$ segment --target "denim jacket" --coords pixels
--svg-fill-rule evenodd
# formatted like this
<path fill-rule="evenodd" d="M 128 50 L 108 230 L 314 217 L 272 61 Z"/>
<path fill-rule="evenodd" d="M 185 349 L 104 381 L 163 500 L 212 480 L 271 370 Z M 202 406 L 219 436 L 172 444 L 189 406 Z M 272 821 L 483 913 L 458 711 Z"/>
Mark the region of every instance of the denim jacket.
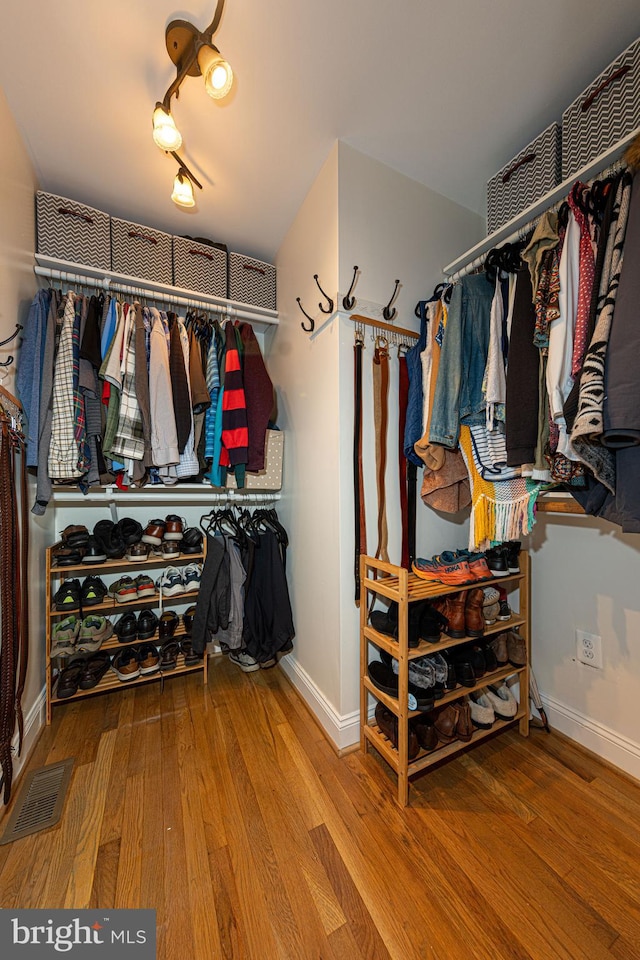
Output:
<path fill-rule="evenodd" d="M 460 422 L 471 425 L 484 421 L 485 399 L 481 388 L 488 354 L 490 327 L 490 312 L 494 289 L 484 274 L 464 277 L 455 287 L 452 294 L 442 348 L 432 411 L 429 441 L 455 450 L 458 443 Z"/>
<path fill-rule="evenodd" d="M 423 428 L 423 386 L 422 379 L 421 354 L 426 347 L 428 328 L 426 308 L 429 301 L 421 301 L 418 305 L 420 309 L 421 326 L 419 339 L 406 355 L 407 370 L 409 379 L 409 389 L 403 446 L 404 454 L 408 461 L 420 467 L 424 464 L 414 451 L 414 443 L 421 439 Z"/>

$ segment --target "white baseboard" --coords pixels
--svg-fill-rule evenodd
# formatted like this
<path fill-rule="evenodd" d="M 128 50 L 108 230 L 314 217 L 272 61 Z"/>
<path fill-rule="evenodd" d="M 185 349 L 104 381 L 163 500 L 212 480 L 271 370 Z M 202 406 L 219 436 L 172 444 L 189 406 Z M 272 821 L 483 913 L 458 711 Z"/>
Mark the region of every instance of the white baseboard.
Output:
<path fill-rule="evenodd" d="M 18 758 L 18 735 L 17 730 L 14 734 L 12 741 L 13 771 L 13 781 L 15 782 L 28 758 L 40 732 L 46 721 L 46 687 L 43 687 L 38 696 L 24 717 L 23 742 L 20 756 Z"/>
<path fill-rule="evenodd" d="M 325 732 L 339 751 L 345 749 L 360 741 L 360 719 L 358 710 L 344 716 L 339 715 L 333 706 L 326 698 L 306 672 L 292 656 L 288 655 L 282 658 L 279 665 L 316 717 Z"/>
<path fill-rule="evenodd" d="M 542 694 L 542 700 L 551 726 L 636 779 L 640 780 L 640 744 L 581 713 L 552 697 Z"/>

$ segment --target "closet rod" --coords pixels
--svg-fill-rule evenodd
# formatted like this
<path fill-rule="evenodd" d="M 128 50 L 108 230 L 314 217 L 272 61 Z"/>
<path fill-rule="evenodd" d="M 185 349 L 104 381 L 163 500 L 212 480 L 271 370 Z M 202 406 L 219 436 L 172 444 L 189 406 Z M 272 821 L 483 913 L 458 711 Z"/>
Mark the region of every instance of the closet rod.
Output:
<path fill-rule="evenodd" d="M 256 317 L 255 313 L 248 312 L 229 304 L 217 305 L 195 297 L 186 298 L 163 291 L 147 290 L 143 285 L 137 286 L 123 283 L 106 278 L 98 277 L 77 273 L 69 273 L 44 266 L 36 265 L 33 270 L 38 276 L 73 285 L 98 288 L 107 292 L 113 291 L 162 302 L 177 306 L 192 307 L 198 307 L 209 312 L 222 314 L 254 323 L 267 322 L 273 322 Z"/>
<path fill-rule="evenodd" d="M 377 329 L 381 329 L 417 340 L 420 336 L 419 332 L 405 328 L 400 327 L 381 321 L 366 317 L 362 315 L 353 314 L 349 316 L 353 322 L 372 327 Z"/>

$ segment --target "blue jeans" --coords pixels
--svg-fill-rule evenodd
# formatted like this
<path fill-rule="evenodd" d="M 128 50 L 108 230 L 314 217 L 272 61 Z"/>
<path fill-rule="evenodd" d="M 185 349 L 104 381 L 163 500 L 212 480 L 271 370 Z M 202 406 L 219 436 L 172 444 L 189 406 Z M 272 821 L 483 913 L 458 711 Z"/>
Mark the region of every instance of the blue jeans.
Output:
<path fill-rule="evenodd" d="M 495 290 L 483 274 L 464 277 L 455 287 L 452 295 L 441 353 L 430 427 L 429 441 L 455 450 L 458 443 L 460 423 L 471 424 L 484 422 L 485 399 L 481 389 L 488 353 L 491 306 Z"/>

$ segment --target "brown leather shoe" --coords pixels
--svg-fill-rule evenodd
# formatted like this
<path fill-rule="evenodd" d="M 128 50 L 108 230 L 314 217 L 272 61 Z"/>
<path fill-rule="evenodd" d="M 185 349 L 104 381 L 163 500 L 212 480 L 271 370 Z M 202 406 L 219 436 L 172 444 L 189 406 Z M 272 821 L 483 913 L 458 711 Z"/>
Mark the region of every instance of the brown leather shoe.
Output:
<path fill-rule="evenodd" d="M 485 623 L 484 618 L 484 591 L 478 587 L 477 589 L 469 590 L 466 595 L 465 614 L 465 623 L 467 636 L 475 637 L 483 636 Z"/>
<path fill-rule="evenodd" d="M 438 735 L 436 731 L 433 718 L 430 713 L 423 713 L 420 717 L 416 717 L 411 721 L 415 731 L 419 745 L 425 751 L 430 752 L 436 748 L 438 744 Z"/>
<path fill-rule="evenodd" d="M 526 647 L 524 638 L 518 632 L 515 628 L 507 633 L 507 643 L 508 661 L 514 666 L 518 667 L 525 666 L 527 662 Z"/>
<path fill-rule="evenodd" d="M 466 742 L 470 741 L 473 733 L 473 727 L 471 719 L 470 705 L 465 699 L 456 704 L 459 709 L 459 713 L 455 731 L 457 739 Z"/>
<path fill-rule="evenodd" d="M 163 538 L 166 541 L 174 541 L 178 542 L 182 540 L 183 534 L 183 523 L 180 517 L 176 515 L 168 515 L 165 519 L 165 528 Z"/>
<path fill-rule="evenodd" d="M 460 711 L 457 703 L 451 703 L 434 712 L 434 727 L 437 733 L 439 739 L 445 743 L 452 743 L 456 738 L 456 730 Z"/>
<path fill-rule="evenodd" d="M 381 732 L 392 742 L 393 746 L 397 749 L 398 745 L 398 718 L 380 702 L 377 702 L 375 710 L 375 718 Z M 408 751 L 408 759 L 411 760 L 415 758 L 419 751 L 419 745 L 418 738 L 412 723 L 409 723 Z"/>
<path fill-rule="evenodd" d="M 432 606 L 448 620 L 448 625 L 445 630 L 449 637 L 456 639 L 463 639 L 466 635 L 465 628 L 465 593 L 462 592 L 438 598 L 432 601 Z"/>
<path fill-rule="evenodd" d="M 165 530 L 165 521 L 160 519 L 154 519 L 149 522 L 141 538 L 143 542 L 158 546 L 162 543 Z"/>
<path fill-rule="evenodd" d="M 503 632 L 492 638 L 489 644 L 494 654 L 499 667 L 505 666 L 509 662 L 507 640 L 507 633 Z"/>

